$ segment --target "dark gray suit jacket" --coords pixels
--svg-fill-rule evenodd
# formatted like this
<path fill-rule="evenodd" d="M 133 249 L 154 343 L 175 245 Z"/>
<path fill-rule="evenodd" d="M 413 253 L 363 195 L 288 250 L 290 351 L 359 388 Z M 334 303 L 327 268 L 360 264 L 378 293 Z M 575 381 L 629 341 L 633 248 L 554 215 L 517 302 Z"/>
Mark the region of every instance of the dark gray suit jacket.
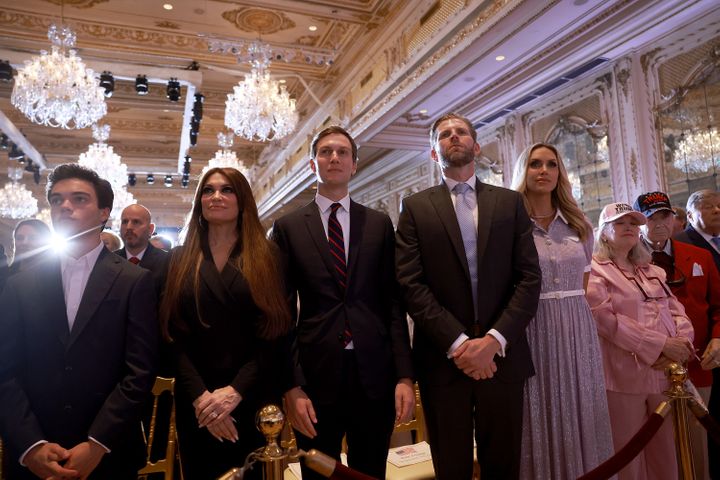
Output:
<path fill-rule="evenodd" d="M 90 275 L 72 330 L 68 326 L 59 258 L 53 257 L 10 278 L 0 298 L 0 432 L 15 466 L 20 455 L 33 444 L 43 439 L 70 448 L 92 437 L 110 449 L 98 468 L 102 478 L 114 478 L 112 472 L 131 470 L 143 464 L 144 449 L 139 420 L 142 406 L 147 400 L 154 381 L 159 332 L 156 316 L 156 301 L 149 272 L 135 267 L 107 250 L 103 249 Z M 30 475 L 28 470 L 17 473 L 17 479 Z"/>
<path fill-rule="evenodd" d="M 397 276 L 404 293 L 408 311 L 415 322 L 413 349 L 418 380 L 441 385 L 466 376 L 447 357 L 447 351 L 462 332 L 473 338 L 474 309 L 469 271 L 460 229 L 448 188 L 444 182 L 404 199 L 397 228 Z M 530 221 L 518 192 L 477 182 L 478 226 L 477 252 L 478 262 L 478 317 L 481 336 L 493 327 L 509 341 L 505 358 L 496 357 L 498 380 L 520 382 L 534 373 L 525 332 L 526 327 L 536 313 L 541 285 L 541 274 Z"/>
<path fill-rule="evenodd" d="M 161 293 L 164 287 L 170 260 L 170 252 L 156 248 L 149 242 L 142 259 L 138 265 L 141 267 L 151 271 L 158 295 Z M 127 259 L 127 254 L 125 248 L 113 252 L 121 257 Z"/>

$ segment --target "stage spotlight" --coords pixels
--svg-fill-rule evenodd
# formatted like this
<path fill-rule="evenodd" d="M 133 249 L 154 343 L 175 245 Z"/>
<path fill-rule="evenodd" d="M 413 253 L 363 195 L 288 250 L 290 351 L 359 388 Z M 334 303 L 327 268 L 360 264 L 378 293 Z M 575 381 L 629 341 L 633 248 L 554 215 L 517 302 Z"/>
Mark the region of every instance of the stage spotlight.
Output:
<path fill-rule="evenodd" d="M 129 173 L 128 176 L 128 185 L 132 187 L 136 186 L 137 180 L 136 174 L 132 173 Z"/>
<path fill-rule="evenodd" d="M 191 165 L 192 158 L 188 155 L 186 155 L 183 167 L 183 174 L 188 174 L 190 173 Z"/>
<path fill-rule="evenodd" d="M 3 133 L 0 137 L 0 148 L 4 150 L 7 150 L 9 146 L 9 140 L 6 134 Z"/>
<path fill-rule="evenodd" d="M 197 140 L 198 132 L 194 130 L 191 129 L 189 133 L 190 142 L 190 146 L 195 147 L 197 144 Z"/>
<path fill-rule="evenodd" d="M 164 183 L 165 187 L 169 188 L 172 187 L 172 183 L 173 179 L 172 180 L 172 175 L 169 174 L 165 176 L 165 178 Z"/>
<path fill-rule="evenodd" d="M 114 78 L 111 72 L 107 71 L 103 71 L 100 77 L 100 86 L 104 88 L 105 92 L 104 94 L 106 98 L 112 97 L 115 85 Z"/>
<path fill-rule="evenodd" d="M 181 187 L 186 189 L 189 185 L 189 174 L 185 173 L 182 176 L 181 183 Z"/>
<path fill-rule="evenodd" d="M 193 117 L 199 121 L 203 119 L 203 111 L 204 95 L 198 93 L 194 95 L 195 100 L 193 106 Z"/>
<path fill-rule="evenodd" d="M 145 75 L 137 75 L 135 82 L 135 90 L 138 95 L 147 95 L 149 92 L 149 87 L 147 79 Z"/>
<path fill-rule="evenodd" d="M 150 173 L 152 174 L 148 174 L 146 178 L 146 183 L 150 185 L 154 184 L 155 180 L 154 174 Z"/>
<path fill-rule="evenodd" d="M 8 82 L 12 81 L 13 77 L 13 69 L 8 60 L 4 61 L 0 61 L 0 81 Z"/>
<path fill-rule="evenodd" d="M 10 152 L 8 156 L 10 160 L 16 160 L 20 162 L 24 162 L 24 153 L 17 145 L 13 143 Z"/>
<path fill-rule="evenodd" d="M 181 89 L 180 84 L 176 78 L 170 78 L 167 85 L 166 94 L 168 99 L 173 102 L 178 102 L 181 98 Z"/>
<path fill-rule="evenodd" d="M 28 159 L 25 165 L 25 166 L 24 170 L 28 172 L 33 172 L 35 167 L 34 166 L 32 159 Z"/>

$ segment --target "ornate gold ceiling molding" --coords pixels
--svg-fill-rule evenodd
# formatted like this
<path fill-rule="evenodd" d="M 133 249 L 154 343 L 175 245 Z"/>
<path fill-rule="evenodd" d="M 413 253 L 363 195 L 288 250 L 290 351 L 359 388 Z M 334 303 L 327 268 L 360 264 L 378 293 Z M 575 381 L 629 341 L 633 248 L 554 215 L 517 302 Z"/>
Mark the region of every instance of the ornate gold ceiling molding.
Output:
<path fill-rule="evenodd" d="M 269 10 L 252 7 L 241 7 L 234 10 L 227 11 L 222 13 L 222 17 L 227 21 L 234 25 L 237 29 L 249 33 L 258 33 L 262 35 L 269 35 L 277 32 L 293 28 L 297 25 L 284 13 L 276 10 Z"/>
<path fill-rule="evenodd" d="M 161 28 L 178 30 L 181 28 L 179 24 L 169 21 L 165 20 L 163 21 L 157 21 L 155 22 L 155 26 Z"/>
<path fill-rule="evenodd" d="M 60 6 L 71 6 L 76 8 L 83 9 L 91 8 L 96 5 L 102 3 L 106 3 L 111 0 L 44 0 L 45 2 Z"/>

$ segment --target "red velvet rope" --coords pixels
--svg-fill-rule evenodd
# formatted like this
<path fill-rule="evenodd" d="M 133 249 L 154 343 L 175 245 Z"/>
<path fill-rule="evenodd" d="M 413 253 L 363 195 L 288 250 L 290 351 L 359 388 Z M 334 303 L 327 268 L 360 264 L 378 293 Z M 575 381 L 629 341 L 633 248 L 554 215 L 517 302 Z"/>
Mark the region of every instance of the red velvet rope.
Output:
<path fill-rule="evenodd" d="M 720 426 L 714 418 L 709 414 L 707 410 L 696 404 L 692 404 L 696 401 L 691 400 L 690 404 L 691 410 L 701 424 L 716 443 L 720 444 Z"/>
<path fill-rule="evenodd" d="M 376 478 L 367 475 L 356 471 L 346 466 L 339 462 L 336 462 L 335 469 L 330 477 L 329 476 L 330 480 L 377 480 Z"/>
<path fill-rule="evenodd" d="M 627 444 L 618 451 L 609 459 L 591 471 L 578 478 L 578 480 L 605 480 L 618 472 L 637 456 L 645 447 L 650 440 L 660 428 L 664 420 L 663 416 L 657 413 L 653 413 L 645 423 L 631 439 Z"/>

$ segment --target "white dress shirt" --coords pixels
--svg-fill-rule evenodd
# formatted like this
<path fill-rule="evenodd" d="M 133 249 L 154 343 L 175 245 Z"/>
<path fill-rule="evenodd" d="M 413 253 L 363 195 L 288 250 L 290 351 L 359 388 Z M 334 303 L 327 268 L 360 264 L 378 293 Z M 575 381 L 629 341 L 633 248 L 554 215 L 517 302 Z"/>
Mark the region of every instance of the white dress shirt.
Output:
<path fill-rule="evenodd" d="M 141 251 L 137 254 L 134 255 L 130 253 L 127 249 L 125 246 L 125 250 L 126 258 L 128 260 L 133 257 L 137 257 L 139 261 L 141 261 L 147 249 L 147 247 Z"/>
<path fill-rule="evenodd" d="M 450 191 L 453 207 L 455 207 L 457 199 L 457 194 L 453 190 L 458 183 L 467 183 L 474 194 L 477 180 L 474 175 L 463 182 L 459 182 L 453 179 L 443 176 L 443 178 L 447 186 Z M 505 357 L 505 350 L 507 345 L 507 341 L 503 335 L 494 328 L 488 331 L 488 334 L 495 338 L 500 344 L 501 348 L 499 354 L 501 357 Z M 452 343 L 447 353 L 448 358 L 450 358 L 456 349 L 465 341 L 470 338 L 465 333 L 461 333 L 459 337 Z M 479 210 L 477 203 L 476 202 L 472 213 L 476 231 L 478 226 Z"/>

